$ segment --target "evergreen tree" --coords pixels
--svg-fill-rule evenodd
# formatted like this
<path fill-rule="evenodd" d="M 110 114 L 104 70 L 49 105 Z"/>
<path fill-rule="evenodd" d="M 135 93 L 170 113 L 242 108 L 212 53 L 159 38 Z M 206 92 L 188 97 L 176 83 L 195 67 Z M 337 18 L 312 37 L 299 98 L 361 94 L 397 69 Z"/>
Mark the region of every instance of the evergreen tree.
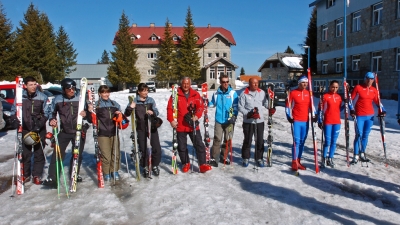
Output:
<path fill-rule="evenodd" d="M 110 60 L 108 53 L 105 49 L 102 54 L 101 59 L 97 61 L 97 64 L 109 64 Z"/>
<path fill-rule="evenodd" d="M 242 67 L 240 71 L 240 75 L 245 75 L 245 71 L 243 67 Z"/>
<path fill-rule="evenodd" d="M 168 17 L 165 24 L 164 32 L 164 36 L 162 40 L 160 48 L 157 53 L 157 58 L 154 63 L 154 66 L 157 72 L 156 77 L 156 81 L 166 81 L 168 87 L 169 82 L 178 80 L 177 72 L 175 66 L 174 61 L 176 57 L 176 48 L 172 37 L 170 23 Z"/>
<path fill-rule="evenodd" d="M 58 74 L 57 65 L 59 62 L 57 55 L 57 49 L 55 41 L 56 38 L 53 31 L 53 27 L 46 14 L 42 13 L 31 3 L 24 15 L 24 20 L 20 22 L 20 27 L 16 29 L 17 35 L 15 47 L 18 58 L 17 62 L 18 68 L 18 73 L 24 76 L 33 76 L 37 79 L 39 83 L 48 82 L 53 82 L 60 79 L 55 75 Z"/>
<path fill-rule="evenodd" d="M 316 58 L 317 46 L 317 10 L 315 6 L 312 12 L 308 26 L 306 39 L 304 43 L 304 45 L 310 46 L 310 64 L 312 74 L 317 72 L 317 62 Z M 305 72 L 307 71 L 308 63 L 308 49 L 305 49 L 305 54 L 303 54 L 303 67 Z"/>
<path fill-rule="evenodd" d="M 289 45 L 285 51 L 283 52 L 286 53 L 294 54 L 294 51 L 293 50 Z"/>
<path fill-rule="evenodd" d="M 68 35 L 65 31 L 62 25 L 60 27 L 57 33 L 56 42 L 57 50 L 58 50 L 57 54 L 59 62 L 57 66 L 58 77 L 55 79 L 61 80 L 67 76 L 72 72 L 76 70 L 76 68 L 74 69 L 70 69 L 77 63 L 76 59 L 77 55 L 76 51 L 73 47 L 73 45 L 69 39 Z"/>
<path fill-rule="evenodd" d="M 12 30 L 12 25 L 10 21 L 6 16 L 5 12 L 4 12 L 2 4 L 0 2 L 0 80 L 7 80 L 9 81 L 14 80 L 16 75 L 17 75 L 16 70 L 15 63 L 14 65 L 15 58 L 13 45 L 15 36 Z"/>
<path fill-rule="evenodd" d="M 115 44 L 114 51 L 111 51 L 112 60 L 110 61 L 110 65 L 108 68 L 108 74 L 107 78 L 114 86 L 118 86 L 121 84 L 124 90 L 127 82 L 136 84 L 140 82 L 140 74 L 138 70 L 135 65 L 138 57 L 134 44 L 132 44 L 131 37 L 129 33 L 129 20 L 125 13 L 123 12 L 119 21 L 119 28 L 118 33 L 114 41 Z"/>
<path fill-rule="evenodd" d="M 197 42 L 198 38 L 195 33 L 195 27 L 192 18 L 190 7 L 189 6 L 187 13 L 182 40 L 180 46 L 178 50 L 177 64 L 177 71 L 180 78 L 185 77 L 189 77 L 193 80 L 199 79 L 201 75 L 200 72 L 200 57 L 198 53 L 199 49 L 198 50 Z"/>

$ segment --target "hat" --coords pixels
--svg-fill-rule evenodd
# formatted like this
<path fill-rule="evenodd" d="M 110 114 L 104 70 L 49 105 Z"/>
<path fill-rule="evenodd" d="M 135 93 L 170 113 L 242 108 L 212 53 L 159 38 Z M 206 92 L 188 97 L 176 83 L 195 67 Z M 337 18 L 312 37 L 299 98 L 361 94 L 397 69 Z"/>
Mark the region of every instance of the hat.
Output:
<path fill-rule="evenodd" d="M 371 72 L 367 72 L 364 79 L 368 79 L 366 78 L 371 79 L 375 79 L 375 74 Z"/>
<path fill-rule="evenodd" d="M 301 75 L 298 80 L 298 84 L 302 83 L 303 82 L 308 82 L 308 79 L 306 75 Z"/>

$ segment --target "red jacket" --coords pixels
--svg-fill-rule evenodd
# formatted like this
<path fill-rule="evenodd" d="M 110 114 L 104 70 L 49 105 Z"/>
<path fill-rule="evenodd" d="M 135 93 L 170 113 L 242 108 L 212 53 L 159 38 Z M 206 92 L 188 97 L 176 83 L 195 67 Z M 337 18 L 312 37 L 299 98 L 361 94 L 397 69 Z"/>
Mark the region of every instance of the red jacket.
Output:
<path fill-rule="evenodd" d="M 196 91 L 190 88 L 189 91 L 189 96 L 187 100 L 185 96 L 181 89 L 182 88 L 178 88 L 178 101 L 177 105 L 178 109 L 178 115 L 177 120 L 178 124 L 177 128 L 177 132 L 192 132 L 193 128 L 184 120 L 184 116 L 189 112 L 189 107 L 191 103 L 196 106 L 196 108 L 195 115 L 200 119 L 202 115 L 204 108 L 203 102 L 201 97 L 199 93 Z M 174 120 L 173 118 L 172 99 L 172 95 L 169 99 L 167 107 L 167 119 L 170 123 Z M 196 130 L 197 130 L 201 129 L 197 125 Z"/>
<path fill-rule="evenodd" d="M 341 124 L 340 114 L 342 102 L 342 100 L 341 96 L 336 93 L 328 92 L 323 95 L 322 105 L 322 109 L 319 110 L 323 110 L 324 114 L 324 124 Z M 319 103 L 319 107 L 321 106 Z"/>
<path fill-rule="evenodd" d="M 377 88 L 371 86 L 371 87 L 368 88 L 365 84 L 363 85 L 356 85 L 352 92 L 352 97 L 351 95 L 352 100 L 354 100 L 358 94 L 358 98 L 357 101 L 355 105 L 355 111 L 357 116 L 364 116 L 373 115 L 374 113 L 374 109 L 372 103 L 373 101 L 378 107 L 379 105 Z"/>

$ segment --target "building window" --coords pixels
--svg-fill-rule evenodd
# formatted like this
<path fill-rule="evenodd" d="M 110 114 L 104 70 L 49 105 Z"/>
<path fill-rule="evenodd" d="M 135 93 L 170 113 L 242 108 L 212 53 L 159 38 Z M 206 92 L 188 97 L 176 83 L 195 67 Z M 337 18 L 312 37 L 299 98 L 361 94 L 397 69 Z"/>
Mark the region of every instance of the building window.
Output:
<path fill-rule="evenodd" d="M 382 59 L 382 52 L 380 51 L 378 52 L 373 52 L 372 55 L 372 64 L 371 71 L 373 72 L 377 72 L 381 71 Z"/>
<path fill-rule="evenodd" d="M 215 67 L 210 67 L 209 78 L 211 79 L 215 79 Z"/>
<path fill-rule="evenodd" d="M 216 39 L 217 44 L 220 40 L 218 39 Z"/>
<path fill-rule="evenodd" d="M 152 41 L 156 41 L 156 37 L 152 36 L 151 39 Z"/>
<path fill-rule="evenodd" d="M 175 35 L 173 38 L 173 41 L 177 41 L 178 39 Z"/>
<path fill-rule="evenodd" d="M 328 61 L 324 60 L 323 62 L 322 60 L 322 74 L 327 74 L 328 72 Z"/>
<path fill-rule="evenodd" d="M 273 63 L 270 63 L 269 66 L 269 68 L 273 68 Z"/>
<path fill-rule="evenodd" d="M 341 73 L 342 72 L 343 64 L 343 58 L 336 58 L 336 71 L 337 73 Z"/>
<path fill-rule="evenodd" d="M 398 49 L 397 47 L 396 61 L 397 65 L 396 66 L 396 70 L 399 71 L 400 71 L 400 46 Z"/>
<path fill-rule="evenodd" d="M 352 71 L 359 71 L 360 69 L 360 55 L 353 55 L 352 58 Z"/>
<path fill-rule="evenodd" d="M 157 57 L 156 54 L 157 53 L 148 53 L 148 56 L 146 56 L 150 59 L 155 59 Z"/>
<path fill-rule="evenodd" d="M 352 31 L 355 32 L 360 31 L 361 29 L 361 11 L 359 11 L 352 14 Z"/>
<path fill-rule="evenodd" d="M 207 56 L 209 58 L 213 57 L 212 56 L 212 53 L 208 53 Z"/>
<path fill-rule="evenodd" d="M 147 73 L 149 76 L 153 76 L 156 75 L 156 70 L 148 70 Z"/>
<path fill-rule="evenodd" d="M 326 41 L 328 36 L 328 26 L 329 25 L 325 24 L 323 25 L 322 26 L 322 41 Z"/>
<path fill-rule="evenodd" d="M 227 53 L 223 53 L 223 57 L 226 58 L 227 57 Z"/>
<path fill-rule="evenodd" d="M 373 5 L 373 17 L 372 19 L 373 25 L 377 25 L 381 24 L 382 16 L 383 4 L 381 1 L 380 3 Z"/>
<path fill-rule="evenodd" d="M 228 78 L 232 79 L 232 68 L 230 67 L 226 67 L 226 74 L 230 77 Z"/>
<path fill-rule="evenodd" d="M 339 18 L 341 19 L 336 20 L 336 37 L 339 37 L 343 35 L 343 18 Z"/>
<path fill-rule="evenodd" d="M 327 7 L 329 8 L 335 5 L 335 1 L 337 0 L 328 0 L 327 3 Z"/>
<path fill-rule="evenodd" d="M 219 53 L 215 53 L 215 57 L 217 58 L 220 57 Z"/>
<path fill-rule="evenodd" d="M 130 37 L 131 41 L 134 41 L 136 39 L 134 38 L 136 37 L 132 36 Z"/>
<path fill-rule="evenodd" d="M 397 7 L 397 18 L 400 18 L 400 0 L 398 0 Z"/>
<path fill-rule="evenodd" d="M 198 39 L 198 37 L 194 37 L 194 40 L 197 41 Z"/>
<path fill-rule="evenodd" d="M 277 63 L 277 66 L 278 68 L 282 66 L 281 65 L 280 63 Z"/>

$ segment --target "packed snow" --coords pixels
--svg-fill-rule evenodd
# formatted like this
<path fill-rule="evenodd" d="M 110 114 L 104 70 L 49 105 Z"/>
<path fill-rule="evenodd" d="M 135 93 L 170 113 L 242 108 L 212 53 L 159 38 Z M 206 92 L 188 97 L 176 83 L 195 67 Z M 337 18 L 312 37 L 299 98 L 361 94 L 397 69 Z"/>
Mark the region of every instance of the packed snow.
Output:
<path fill-rule="evenodd" d="M 302 60 L 302 58 L 300 57 L 283 57 L 282 59 L 283 63 L 289 67 L 294 68 L 300 69 L 304 68 L 300 65 L 300 63 Z"/>
<path fill-rule="evenodd" d="M 172 129 L 166 119 L 166 108 L 170 91 L 157 88 L 157 92 L 148 94 L 155 99 L 164 123 L 159 129 L 162 151 L 161 176 L 136 181 L 134 165 L 129 156 L 131 149 L 130 128 L 123 130 L 120 137 L 122 158 L 120 173 L 122 180 L 116 183 L 107 183 L 103 189 L 98 189 L 92 134 L 92 128 L 88 130 L 81 171 L 84 181 L 78 184 L 77 192 L 66 196 L 64 185 L 58 197 L 57 190 L 30 183 L 26 184 L 25 194 L 11 197 L 11 179 L 14 160 L 14 142 L 17 131 L 0 132 L 0 171 L 1 191 L 0 200 L 4 208 L 0 211 L 0 224 L 200 224 L 398 224 L 400 220 L 400 167 L 399 162 L 400 132 L 396 117 L 398 102 L 391 100 L 382 100 L 387 111 L 386 126 L 387 159 L 389 159 L 389 166 L 385 167 L 379 124 L 376 118 L 369 140 L 367 154 L 372 160 L 368 166 L 359 164 L 347 168 L 344 148 L 345 142 L 343 124 L 338 143 L 338 147 L 335 157 L 336 168 L 321 169 L 319 174 L 315 174 L 311 130 L 310 129 L 302 162 L 308 168 L 297 177 L 291 169 L 291 151 L 292 139 L 290 125 L 285 118 L 283 106 L 278 106 L 273 119 L 273 166 L 254 170 L 254 159 L 246 169 L 241 166 L 241 148 L 243 139 L 242 126 L 242 114 L 238 118 L 233 139 L 234 165 L 223 168 L 223 163 L 204 174 L 198 173 L 198 166 L 196 162 L 194 173 L 182 173 L 180 169 L 177 175 L 173 175 L 171 171 Z M 124 109 L 128 103 L 128 91 L 111 93 L 111 99 L 116 100 Z M 47 161 L 43 177 L 47 176 L 48 165 L 53 150 L 48 146 L 44 149 Z M 210 137 L 213 137 L 215 109 L 211 108 L 209 112 L 210 117 Z M 64 163 L 66 175 L 71 154 L 71 147 L 69 145 Z M 318 145 L 320 150 L 321 131 L 316 127 Z M 355 136 L 351 121 L 351 144 Z M 188 152 L 192 156 L 192 148 L 189 138 Z M 268 132 L 267 126 L 263 134 L 267 138 Z M 204 129 L 201 125 L 201 133 L 204 139 Z"/>

